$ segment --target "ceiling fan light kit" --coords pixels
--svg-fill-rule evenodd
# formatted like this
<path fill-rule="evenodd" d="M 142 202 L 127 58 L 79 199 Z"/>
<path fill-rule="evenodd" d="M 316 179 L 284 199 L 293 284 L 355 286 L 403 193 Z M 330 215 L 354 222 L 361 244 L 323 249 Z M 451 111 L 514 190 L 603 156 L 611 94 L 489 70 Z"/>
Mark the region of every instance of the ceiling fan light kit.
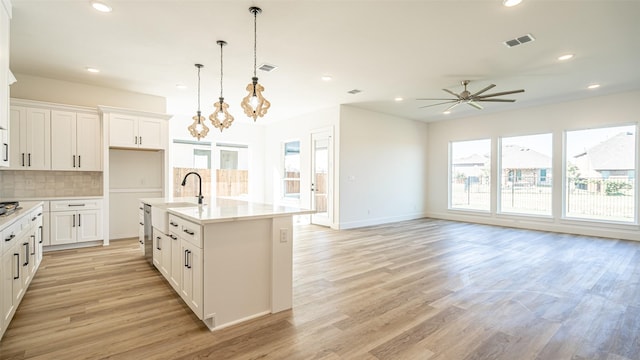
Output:
<path fill-rule="evenodd" d="M 460 83 L 464 86 L 464 90 L 458 94 L 448 89 L 441 89 L 444 91 L 454 96 L 454 99 L 448 98 L 421 98 L 416 100 L 440 101 L 444 101 L 434 104 L 423 106 L 421 108 L 436 106 L 446 104 L 452 104 L 442 113 L 448 113 L 455 107 L 463 103 L 465 103 L 479 110 L 483 110 L 483 106 L 478 102 L 515 102 L 515 99 L 497 99 L 493 97 L 525 92 L 524 89 L 515 90 L 486 94 L 484 93 L 496 86 L 495 84 L 491 84 L 480 90 L 474 93 L 467 90 L 470 80 L 464 80 Z"/>

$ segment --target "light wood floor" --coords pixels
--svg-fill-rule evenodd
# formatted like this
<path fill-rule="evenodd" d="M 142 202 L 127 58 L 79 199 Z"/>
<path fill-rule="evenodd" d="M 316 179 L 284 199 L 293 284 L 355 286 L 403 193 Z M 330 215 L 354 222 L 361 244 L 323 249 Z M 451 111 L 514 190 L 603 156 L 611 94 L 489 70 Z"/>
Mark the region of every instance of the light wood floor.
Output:
<path fill-rule="evenodd" d="M 602 359 L 613 360 L 640 359 L 640 243 L 565 235 L 426 219 L 340 232 L 313 226 L 296 227 L 294 251 L 294 309 L 212 333 L 191 313 L 157 271 L 153 270 L 138 253 L 136 240 L 119 241 L 110 246 L 46 254 L 41 266 L 0 345 L 0 359 L 387 359 L 512 359 Z"/>

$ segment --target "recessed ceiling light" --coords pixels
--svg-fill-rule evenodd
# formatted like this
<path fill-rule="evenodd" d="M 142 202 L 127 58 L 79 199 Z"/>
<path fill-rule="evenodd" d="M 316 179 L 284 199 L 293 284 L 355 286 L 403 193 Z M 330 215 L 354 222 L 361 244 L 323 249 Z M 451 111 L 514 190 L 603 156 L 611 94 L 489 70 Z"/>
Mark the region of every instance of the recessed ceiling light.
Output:
<path fill-rule="evenodd" d="M 517 5 L 521 3 L 523 1 L 521 0 L 503 0 L 503 5 L 507 7 L 512 7 Z"/>
<path fill-rule="evenodd" d="M 88 67 L 87 66 L 86 71 L 93 73 L 99 73 L 100 71 L 99 69 L 91 67 Z"/>
<path fill-rule="evenodd" d="M 592 84 L 587 87 L 589 89 L 596 89 L 600 87 L 600 84 Z"/>
<path fill-rule="evenodd" d="M 448 111 L 444 111 L 443 114 L 447 115 L 451 113 L 451 111 L 447 110 Z"/>
<path fill-rule="evenodd" d="M 332 77 L 329 75 L 324 75 L 320 78 L 324 81 L 328 81 L 332 80 Z"/>
<path fill-rule="evenodd" d="M 562 55 L 558 57 L 558 60 L 561 61 L 565 61 L 573 58 L 574 56 L 574 54 L 564 54 L 566 55 Z"/>
<path fill-rule="evenodd" d="M 404 99 L 401 97 L 396 97 L 395 96 L 394 101 L 399 102 L 403 101 Z"/>
<path fill-rule="evenodd" d="M 103 2 L 99 1 L 92 1 L 91 4 L 94 9 L 101 12 L 108 13 L 112 11 L 112 7 L 108 5 Z"/>
<path fill-rule="evenodd" d="M 181 84 L 177 84 L 176 87 L 177 89 L 182 90 L 186 89 L 188 87 L 185 85 Z"/>

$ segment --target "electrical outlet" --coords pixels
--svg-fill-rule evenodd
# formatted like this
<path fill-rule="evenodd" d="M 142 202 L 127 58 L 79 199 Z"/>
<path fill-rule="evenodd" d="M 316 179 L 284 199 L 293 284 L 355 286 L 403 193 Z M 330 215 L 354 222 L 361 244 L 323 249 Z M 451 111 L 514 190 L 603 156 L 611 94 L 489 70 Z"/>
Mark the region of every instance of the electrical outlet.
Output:
<path fill-rule="evenodd" d="M 288 240 L 289 233 L 288 229 L 284 228 L 281 228 L 280 231 L 280 242 L 282 243 L 286 243 Z"/>

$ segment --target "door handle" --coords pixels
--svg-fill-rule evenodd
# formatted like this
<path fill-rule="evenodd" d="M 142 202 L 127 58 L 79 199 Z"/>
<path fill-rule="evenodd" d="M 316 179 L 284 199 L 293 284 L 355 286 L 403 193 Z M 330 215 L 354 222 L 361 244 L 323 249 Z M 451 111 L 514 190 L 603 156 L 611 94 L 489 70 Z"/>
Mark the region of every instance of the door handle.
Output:
<path fill-rule="evenodd" d="M 15 253 L 12 255 L 17 256 L 16 268 L 17 272 L 17 276 L 14 276 L 13 279 L 16 280 L 20 278 L 20 255 L 19 253 Z"/>
<path fill-rule="evenodd" d="M 76 214 L 72 215 L 73 222 L 72 227 L 75 227 L 76 225 L 75 219 L 75 215 Z"/>
<path fill-rule="evenodd" d="M 25 153 L 21 153 L 21 166 L 25 166 Z"/>
<path fill-rule="evenodd" d="M 9 148 L 7 143 L 3 143 L 3 144 L 5 148 L 5 155 L 3 161 L 8 161 L 9 155 Z"/>
<path fill-rule="evenodd" d="M 315 191 L 315 184 L 313 183 L 311 183 L 311 191 Z"/>
<path fill-rule="evenodd" d="M 30 255 L 35 255 L 36 242 L 35 235 L 31 235 L 31 237 L 33 240 L 33 249 L 31 249 Z"/>
<path fill-rule="evenodd" d="M 81 166 L 81 155 L 78 155 L 78 168 L 82 167 Z"/>
<path fill-rule="evenodd" d="M 43 234 L 44 236 L 43 230 L 43 226 L 39 226 L 40 232 L 40 236 L 39 243 L 42 244 L 43 242 Z"/>
<path fill-rule="evenodd" d="M 157 241 L 157 244 L 156 249 L 158 250 L 162 250 L 161 247 L 161 237 L 157 236 L 159 237 L 156 237 Z"/>
<path fill-rule="evenodd" d="M 76 155 L 73 155 L 73 166 L 75 169 L 76 165 L 76 160 L 75 162 L 76 158 Z"/>
<path fill-rule="evenodd" d="M 81 214 L 78 214 L 78 227 L 82 226 L 81 225 Z"/>
<path fill-rule="evenodd" d="M 31 155 L 32 154 L 28 153 L 28 165 L 30 168 L 31 164 Z"/>
<path fill-rule="evenodd" d="M 137 144 L 138 144 L 138 136 L 135 136 L 134 139 L 134 143 Z"/>
<path fill-rule="evenodd" d="M 23 266 L 28 266 L 29 264 L 29 242 L 25 242 L 24 244 L 23 242 L 23 246 L 25 246 L 25 263 L 24 261 Z"/>

